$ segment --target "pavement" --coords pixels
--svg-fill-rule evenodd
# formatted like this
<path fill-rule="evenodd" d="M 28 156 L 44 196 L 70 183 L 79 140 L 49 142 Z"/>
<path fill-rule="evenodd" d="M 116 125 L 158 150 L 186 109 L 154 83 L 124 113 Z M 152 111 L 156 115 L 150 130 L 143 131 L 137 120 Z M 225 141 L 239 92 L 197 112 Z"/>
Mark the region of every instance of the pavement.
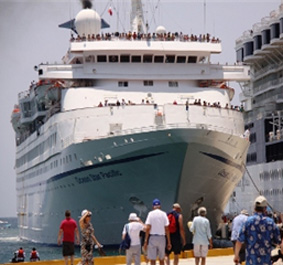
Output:
<path fill-rule="evenodd" d="M 227 256 L 208 257 L 207 257 L 206 261 L 206 265 L 234 265 L 233 260 L 233 255 L 229 255 Z M 183 258 L 179 259 L 179 265 L 195 265 L 195 261 L 194 258 L 190 257 L 192 258 Z M 150 263 L 141 262 L 141 265 L 150 265 Z M 173 265 L 173 260 L 170 260 L 170 265 Z M 124 264 L 118 264 L 121 265 L 126 265 Z M 157 263 L 158 264 L 159 264 L 158 260 Z"/>
<path fill-rule="evenodd" d="M 206 259 L 206 265 L 235 265 L 233 261 L 233 251 L 231 247 L 226 249 L 217 249 L 209 250 L 208 256 Z M 94 258 L 94 265 L 125 265 L 126 261 L 125 256 L 114 256 L 98 257 Z M 179 265 L 195 265 L 195 262 L 192 251 L 186 251 L 182 253 L 182 254 L 179 260 Z M 63 259 L 59 260 L 39 261 L 35 263 L 38 265 L 64 265 L 64 260 Z M 73 264 L 79 265 L 81 260 L 80 258 L 76 258 Z M 141 265 L 150 265 L 150 263 L 145 263 L 142 256 Z M 276 263 L 272 265 L 283 265 L 283 263 L 281 260 Z M 31 262 L 25 262 L 24 265 L 31 265 L 35 262 L 29 263 Z M 173 265 L 173 259 L 172 261 L 173 256 L 171 256 L 170 265 Z M 157 263 L 159 265 L 158 260 Z"/>
<path fill-rule="evenodd" d="M 233 255 L 226 255 L 228 256 L 223 256 L 207 257 L 206 260 L 206 265 L 235 265 L 235 263 L 233 261 Z M 194 258 L 183 258 L 179 259 L 179 265 L 195 265 L 195 261 Z M 274 265 L 283 265 L 283 261 L 279 261 L 273 264 Z M 141 265 L 150 265 L 150 263 L 141 262 Z M 173 260 L 171 260 L 169 265 L 173 265 Z M 121 265 L 126 265 L 124 264 L 118 264 Z M 159 264 L 159 262 L 156 263 Z M 200 263 L 201 265 L 201 262 Z"/>

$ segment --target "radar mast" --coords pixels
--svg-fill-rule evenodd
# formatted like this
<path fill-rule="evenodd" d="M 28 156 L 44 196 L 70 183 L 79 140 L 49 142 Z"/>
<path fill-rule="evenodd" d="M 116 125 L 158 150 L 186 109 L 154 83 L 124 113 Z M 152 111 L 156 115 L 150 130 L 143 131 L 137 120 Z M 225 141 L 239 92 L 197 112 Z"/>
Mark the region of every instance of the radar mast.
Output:
<path fill-rule="evenodd" d="M 132 32 L 143 33 L 145 33 L 146 29 L 144 22 L 143 9 L 141 0 L 131 0 L 131 4 L 132 8 L 131 13 L 131 28 Z"/>

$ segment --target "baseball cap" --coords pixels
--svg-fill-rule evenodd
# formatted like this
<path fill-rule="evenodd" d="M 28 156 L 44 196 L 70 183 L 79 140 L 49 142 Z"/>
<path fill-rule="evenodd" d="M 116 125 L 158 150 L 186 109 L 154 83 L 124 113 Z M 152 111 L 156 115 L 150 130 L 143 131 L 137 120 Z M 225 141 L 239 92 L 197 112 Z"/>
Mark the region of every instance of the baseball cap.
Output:
<path fill-rule="evenodd" d="M 129 216 L 128 220 L 131 221 L 137 221 L 138 219 L 137 214 L 135 213 L 131 213 Z"/>
<path fill-rule="evenodd" d="M 160 206 L 160 204 L 161 204 L 159 199 L 154 199 L 153 202 L 153 206 Z"/>
<path fill-rule="evenodd" d="M 263 196 L 258 196 L 255 200 L 255 207 L 266 207 L 268 206 L 267 199 Z"/>

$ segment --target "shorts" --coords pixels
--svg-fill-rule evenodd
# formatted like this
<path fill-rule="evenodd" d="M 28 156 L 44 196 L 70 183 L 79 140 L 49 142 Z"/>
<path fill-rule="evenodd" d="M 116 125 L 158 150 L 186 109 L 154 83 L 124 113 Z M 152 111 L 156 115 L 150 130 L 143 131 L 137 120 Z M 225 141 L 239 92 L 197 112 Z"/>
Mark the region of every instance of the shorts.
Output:
<path fill-rule="evenodd" d="M 194 244 L 194 256 L 197 257 L 206 257 L 208 253 L 208 245 L 200 245 Z"/>
<path fill-rule="evenodd" d="M 74 246 L 74 242 L 68 242 L 64 241 L 63 244 L 63 256 L 70 256 L 74 255 L 75 250 Z"/>
<path fill-rule="evenodd" d="M 159 260 L 163 260 L 165 257 L 165 245 L 166 243 L 165 236 L 160 236 L 150 235 L 149 242 L 147 248 L 147 258 L 150 260 L 156 260 L 158 255 L 159 259 Z"/>
<path fill-rule="evenodd" d="M 174 233 L 170 234 L 170 238 L 172 247 L 169 251 L 166 247 L 165 252 L 168 256 L 173 250 L 173 252 L 175 255 L 179 255 L 181 253 L 182 249 L 182 243 L 181 238 L 179 232 L 178 233 Z M 167 244 L 167 239 L 166 242 Z"/>

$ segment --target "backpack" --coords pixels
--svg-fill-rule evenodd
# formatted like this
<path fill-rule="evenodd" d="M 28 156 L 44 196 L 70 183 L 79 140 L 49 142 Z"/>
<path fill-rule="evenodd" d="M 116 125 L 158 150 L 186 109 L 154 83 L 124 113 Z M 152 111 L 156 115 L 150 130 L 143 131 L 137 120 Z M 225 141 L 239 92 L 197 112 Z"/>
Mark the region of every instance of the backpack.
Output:
<path fill-rule="evenodd" d="M 169 222 L 169 231 L 170 233 L 174 233 L 177 232 L 179 225 L 178 220 L 179 214 L 174 211 L 170 212 L 167 215 Z"/>
<path fill-rule="evenodd" d="M 120 245 L 120 249 L 123 250 L 129 249 L 131 245 L 131 239 L 129 235 L 129 224 L 127 224 L 126 227 L 126 232 L 125 237 L 122 241 Z"/>

